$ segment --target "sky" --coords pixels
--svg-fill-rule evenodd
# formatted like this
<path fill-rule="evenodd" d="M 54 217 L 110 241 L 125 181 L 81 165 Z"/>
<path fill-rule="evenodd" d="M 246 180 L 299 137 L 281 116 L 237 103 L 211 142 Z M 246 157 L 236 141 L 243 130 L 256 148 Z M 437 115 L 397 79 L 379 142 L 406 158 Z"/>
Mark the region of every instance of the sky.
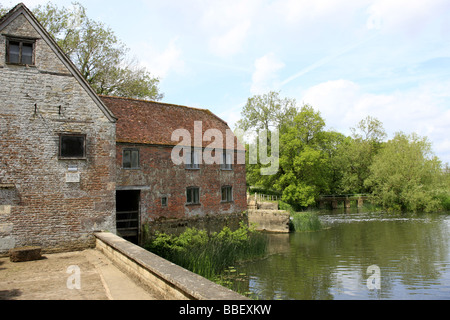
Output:
<path fill-rule="evenodd" d="M 298 106 L 309 104 L 321 113 L 329 130 L 335 130 L 347 135 L 364 118 L 371 116 L 381 120 L 390 140 L 399 131 L 429 137 L 435 153 L 444 163 L 450 163 L 450 0 L 235 0 L 126 0 L 78 0 L 87 10 L 88 17 L 108 25 L 130 50 L 130 56 L 134 57 L 154 75 L 160 77 L 160 90 L 165 96 L 163 102 L 208 109 L 226 121 L 233 130 L 248 97 L 278 90 L 281 96 L 296 99 Z M 47 0 L 21 0 L 31 9 Z M 71 0 L 53 0 L 59 6 L 71 7 Z M 18 3 L 8 0 L 0 0 L 3 7 L 10 7 Z"/>

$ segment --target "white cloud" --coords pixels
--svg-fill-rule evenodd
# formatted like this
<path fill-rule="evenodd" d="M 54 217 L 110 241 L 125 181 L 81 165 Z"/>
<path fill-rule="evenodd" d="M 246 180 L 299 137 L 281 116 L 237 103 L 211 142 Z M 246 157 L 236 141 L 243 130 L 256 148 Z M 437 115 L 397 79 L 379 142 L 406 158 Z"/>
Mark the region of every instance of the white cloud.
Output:
<path fill-rule="evenodd" d="M 285 64 L 276 57 L 274 53 L 268 53 L 254 62 L 255 70 L 252 76 L 252 80 L 251 91 L 252 94 L 261 94 L 271 90 L 276 90 L 279 86 L 279 78 L 277 72 L 283 68 L 284 68 Z"/>
<path fill-rule="evenodd" d="M 6 2 L 4 6 L 11 7 L 16 5 L 20 2 L 24 3 L 28 8 L 32 10 L 39 5 L 45 5 L 50 2 L 57 5 L 57 6 L 61 8 L 64 7 L 69 8 L 73 6 L 74 1 L 70 0 L 55 0 L 51 1 L 45 0 L 26 0 L 20 1 L 14 0 L 11 0 L 7 1 L 3 1 L 1 2 Z"/>
<path fill-rule="evenodd" d="M 344 23 L 362 7 L 368 6 L 369 0 L 348 0 L 344 1 L 326 0 L 316 0 L 312 1 L 308 0 L 281 0 L 274 3 L 275 10 L 277 10 L 285 19 L 290 24 L 304 23 L 314 22 L 318 20 L 328 21 L 328 24 L 335 26 L 338 23 Z"/>
<path fill-rule="evenodd" d="M 399 0 L 375 0 L 367 9 L 368 18 L 367 21 L 367 28 L 372 29 L 382 30 L 386 32 L 396 32 L 398 31 L 414 35 L 420 32 L 428 24 L 434 22 L 436 18 L 443 12 L 450 10 L 450 3 L 446 0 L 433 0 L 421 1 Z"/>
<path fill-rule="evenodd" d="M 241 51 L 249 30 L 251 24 L 248 20 L 246 21 L 244 20 L 233 26 L 224 33 L 218 36 L 213 36 L 210 40 L 209 45 L 210 51 L 218 56 L 223 57 L 228 57 L 233 55 Z"/>
<path fill-rule="evenodd" d="M 450 102 L 450 95 L 448 90 L 450 82 L 437 84 L 430 82 L 405 91 L 398 91 L 388 94 L 374 94 L 366 92 L 357 84 L 351 81 L 342 80 L 329 81 L 312 87 L 305 91 L 299 100 L 311 105 L 320 111 L 327 124 L 327 126 L 345 134 L 349 134 L 349 128 L 356 126 L 359 121 L 369 115 L 378 118 L 383 124 L 390 139 L 395 132 L 402 131 L 406 133 L 415 132 L 422 136 L 427 136 L 433 143 L 435 153 L 445 162 L 450 162 L 450 110 L 448 106 Z"/>
<path fill-rule="evenodd" d="M 41 0 L 23 0 L 25 1 L 20 1 L 23 3 L 29 8 L 31 9 L 38 5 L 43 5 L 47 3 L 49 1 Z M 14 6 L 18 3 L 20 3 L 17 1 L 6 1 L 6 6 Z"/>
<path fill-rule="evenodd" d="M 166 77 L 170 73 L 182 73 L 186 72 L 185 63 L 182 56 L 182 50 L 177 45 L 177 38 L 173 38 L 163 50 L 159 50 L 148 43 L 140 43 L 136 45 L 139 50 L 134 50 L 134 52 L 140 52 L 144 55 L 139 56 L 140 62 L 155 76 L 162 78 Z"/>
<path fill-rule="evenodd" d="M 220 57 L 229 57 L 241 51 L 243 46 L 249 35 L 253 20 L 261 5 L 259 1 L 251 1 L 229 0 L 230 1 L 216 2 L 207 1 L 203 3 L 202 9 L 202 16 L 199 22 L 208 40 L 209 51 Z"/>
<path fill-rule="evenodd" d="M 156 56 L 154 63 L 155 67 L 154 71 L 162 77 L 166 76 L 170 72 L 176 70 L 176 72 L 182 72 L 184 69 L 184 62 L 181 57 L 182 53 L 180 49 L 176 46 L 176 38 L 169 43 L 169 44 L 163 52 Z"/>
<path fill-rule="evenodd" d="M 327 126 L 345 134 L 349 134 L 349 128 L 353 126 L 367 114 L 364 106 L 358 104 L 363 98 L 359 85 L 351 81 L 340 79 L 341 80 L 330 81 L 319 84 L 310 88 L 305 91 L 299 100 L 303 103 L 308 104 L 319 110 L 326 121 Z"/>
<path fill-rule="evenodd" d="M 219 118 L 223 119 L 227 123 L 230 128 L 230 129 L 234 130 L 236 124 L 241 118 L 241 114 L 242 107 L 247 102 L 243 101 L 242 103 L 234 105 L 235 106 L 227 106 L 226 111 L 221 112 L 217 114 Z"/>

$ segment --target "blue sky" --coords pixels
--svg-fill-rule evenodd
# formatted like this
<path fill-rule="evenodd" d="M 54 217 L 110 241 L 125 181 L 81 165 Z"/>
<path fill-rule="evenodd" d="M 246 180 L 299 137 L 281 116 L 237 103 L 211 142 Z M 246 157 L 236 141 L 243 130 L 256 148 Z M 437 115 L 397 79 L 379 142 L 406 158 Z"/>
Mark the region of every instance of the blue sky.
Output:
<path fill-rule="evenodd" d="M 271 90 L 280 91 L 282 96 L 296 99 L 300 107 L 305 102 L 320 111 L 328 127 L 346 134 L 362 119 L 370 115 L 382 121 L 390 139 L 397 130 L 427 136 L 433 144 L 433 149 L 443 162 L 450 162 L 450 1 L 446 0 L 253 0 L 242 1 L 190 0 L 131 0 L 127 1 L 79 0 L 91 18 L 101 21 L 110 26 L 130 50 L 130 54 L 161 79 L 160 88 L 165 95 L 164 102 L 209 109 L 222 118 L 233 128 L 247 99 L 256 94 L 262 94 Z M 22 0 L 30 8 L 47 0 Z M 59 6 L 70 6 L 72 1 L 54 0 Z M 14 1 L 0 0 L 4 6 L 16 5 Z"/>

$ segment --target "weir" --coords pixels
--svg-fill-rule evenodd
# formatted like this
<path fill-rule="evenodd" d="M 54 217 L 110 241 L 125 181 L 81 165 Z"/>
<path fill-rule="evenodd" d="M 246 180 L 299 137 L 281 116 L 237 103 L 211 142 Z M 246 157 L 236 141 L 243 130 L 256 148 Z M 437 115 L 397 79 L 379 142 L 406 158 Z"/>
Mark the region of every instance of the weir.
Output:
<path fill-rule="evenodd" d="M 364 201 L 368 199 L 370 197 L 366 194 L 346 194 L 342 195 L 321 195 L 318 201 L 320 209 L 321 208 L 325 208 L 326 203 L 331 204 L 332 209 L 336 209 L 338 208 L 338 204 L 343 202 L 345 208 L 350 208 L 352 202 L 357 202 L 357 204 L 358 208 L 359 208 L 363 207 L 364 203 Z"/>

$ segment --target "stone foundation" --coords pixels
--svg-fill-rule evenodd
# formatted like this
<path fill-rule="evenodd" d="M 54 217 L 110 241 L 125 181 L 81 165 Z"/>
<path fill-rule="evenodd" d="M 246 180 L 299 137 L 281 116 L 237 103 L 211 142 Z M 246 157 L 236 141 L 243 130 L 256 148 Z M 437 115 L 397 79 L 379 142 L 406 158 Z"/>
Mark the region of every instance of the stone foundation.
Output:
<path fill-rule="evenodd" d="M 257 230 L 270 232 L 274 232 L 289 233 L 289 225 L 290 215 L 287 211 L 281 210 L 248 210 L 248 224 L 255 224 Z"/>
<path fill-rule="evenodd" d="M 223 214 L 200 216 L 181 219 L 161 219 L 157 221 L 148 222 L 142 226 L 142 230 L 140 243 L 143 244 L 158 232 L 176 235 L 183 233 L 188 228 L 194 228 L 208 231 L 209 232 L 220 232 L 225 226 L 229 227 L 233 231 L 239 228 L 241 222 L 248 223 L 248 218 L 246 213 L 235 213 L 233 214 Z"/>

